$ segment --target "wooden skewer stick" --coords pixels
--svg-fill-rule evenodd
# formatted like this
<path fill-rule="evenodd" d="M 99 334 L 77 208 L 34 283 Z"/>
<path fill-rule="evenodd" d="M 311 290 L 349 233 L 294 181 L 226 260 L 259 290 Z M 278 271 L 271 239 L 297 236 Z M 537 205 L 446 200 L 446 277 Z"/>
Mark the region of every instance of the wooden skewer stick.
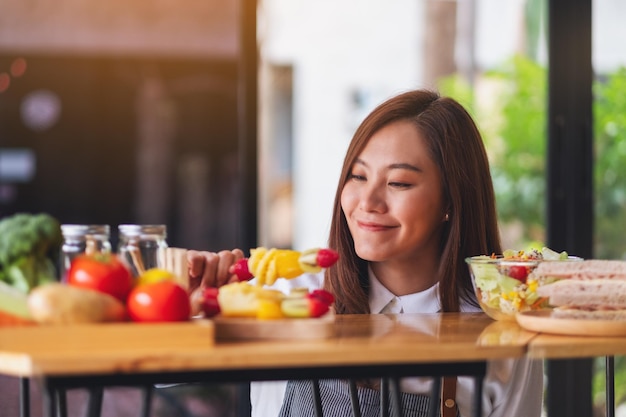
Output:
<path fill-rule="evenodd" d="M 186 289 L 190 288 L 189 287 L 187 256 L 187 250 L 183 248 L 175 248 L 171 247 L 166 249 L 165 253 L 166 253 L 165 269 L 169 271 L 175 275 L 178 283 Z"/>
<path fill-rule="evenodd" d="M 87 235 L 86 238 L 86 243 L 85 254 L 89 255 L 93 255 L 98 252 L 98 247 L 96 239 L 91 235 Z"/>
<path fill-rule="evenodd" d="M 130 247 L 128 250 L 129 253 L 133 262 L 133 264 L 137 271 L 138 275 L 141 275 L 145 273 L 145 267 L 141 257 L 141 253 L 137 247 Z"/>

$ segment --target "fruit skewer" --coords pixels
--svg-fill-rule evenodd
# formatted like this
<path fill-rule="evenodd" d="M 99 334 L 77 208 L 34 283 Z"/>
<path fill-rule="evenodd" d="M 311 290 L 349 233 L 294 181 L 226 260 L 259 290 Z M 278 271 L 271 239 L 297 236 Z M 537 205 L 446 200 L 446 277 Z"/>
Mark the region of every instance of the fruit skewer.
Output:
<path fill-rule="evenodd" d="M 234 272 L 240 281 L 247 281 L 256 277 L 256 284 L 259 286 L 274 284 L 278 278 L 291 279 L 295 278 L 305 273 L 316 273 L 335 264 L 339 257 L 338 253 L 332 249 L 324 248 L 319 248 L 311 249 L 301 252 L 293 250 L 260 247 L 250 250 L 250 257 L 239 260 L 234 267 Z"/>

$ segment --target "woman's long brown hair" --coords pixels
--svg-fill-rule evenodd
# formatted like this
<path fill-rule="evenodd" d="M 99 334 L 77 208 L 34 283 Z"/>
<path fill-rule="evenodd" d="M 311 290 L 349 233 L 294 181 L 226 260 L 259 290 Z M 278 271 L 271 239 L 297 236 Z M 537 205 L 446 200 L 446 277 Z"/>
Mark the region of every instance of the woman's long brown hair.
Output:
<path fill-rule="evenodd" d="M 379 105 L 364 120 L 355 132 L 345 157 L 335 197 L 329 240 L 329 246 L 339 252 L 339 262 L 325 272 L 325 288 L 335 294 L 335 309 L 338 314 L 369 313 L 369 283 L 367 262 L 356 255 L 354 244 L 341 204 L 341 194 L 355 160 L 361 153 L 373 134 L 390 123 L 400 120 L 412 121 L 427 143 L 432 158 L 440 169 L 443 194 L 449 208 L 449 221 L 445 223 L 442 234 L 439 271 L 440 301 L 443 311 L 459 311 L 461 299 L 476 305 L 468 268 L 465 262 L 466 257 L 482 254 L 501 253 L 500 237 L 497 223 L 495 197 L 487 156 L 479 130 L 466 110 L 456 100 L 439 96 L 435 91 L 416 90 L 400 94 Z"/>

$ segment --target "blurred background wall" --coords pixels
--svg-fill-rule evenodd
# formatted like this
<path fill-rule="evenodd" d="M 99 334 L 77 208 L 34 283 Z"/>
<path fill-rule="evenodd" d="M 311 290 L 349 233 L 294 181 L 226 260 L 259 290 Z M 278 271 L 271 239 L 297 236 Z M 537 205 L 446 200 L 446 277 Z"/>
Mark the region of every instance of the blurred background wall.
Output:
<path fill-rule="evenodd" d="M 211 249 L 235 246 L 238 227 L 237 69 L 239 10 L 237 2 L 189 0 L 184 5 L 172 0 L 148 2 L 59 0 L 6 1 L 0 5 L 0 165 L 0 216 L 19 211 L 49 212 L 65 223 L 106 223 L 114 228 L 121 223 L 163 223 L 169 227 L 168 243 L 177 246 Z"/>

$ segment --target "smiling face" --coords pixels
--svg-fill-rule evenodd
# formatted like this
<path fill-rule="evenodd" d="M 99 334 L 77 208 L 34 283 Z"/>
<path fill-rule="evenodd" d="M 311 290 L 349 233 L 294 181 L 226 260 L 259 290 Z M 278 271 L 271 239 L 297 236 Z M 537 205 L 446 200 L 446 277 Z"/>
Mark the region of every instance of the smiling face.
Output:
<path fill-rule="evenodd" d="M 350 175 L 341 193 L 341 205 L 354 241 L 355 249 L 358 256 L 370 262 L 388 262 L 405 264 L 414 266 L 428 258 L 430 265 L 438 260 L 442 226 L 446 211 L 440 170 L 430 156 L 426 143 L 412 121 L 402 120 L 391 123 L 375 133 L 351 167 Z"/>

